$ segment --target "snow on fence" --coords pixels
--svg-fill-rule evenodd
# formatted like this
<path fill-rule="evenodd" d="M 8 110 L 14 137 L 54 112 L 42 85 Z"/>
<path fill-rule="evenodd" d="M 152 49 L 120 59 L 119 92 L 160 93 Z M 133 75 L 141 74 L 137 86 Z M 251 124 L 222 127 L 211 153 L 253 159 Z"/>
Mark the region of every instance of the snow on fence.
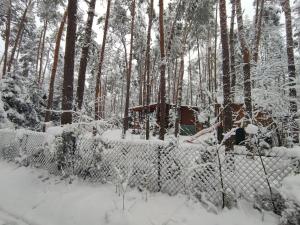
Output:
<path fill-rule="evenodd" d="M 63 133 L 56 136 L 48 134 L 23 130 L 0 130 L 0 158 L 10 161 L 14 161 L 26 166 L 32 166 L 45 169 L 53 174 L 68 177 L 77 176 L 92 182 L 111 182 L 117 185 L 127 184 L 132 187 L 136 187 L 142 191 L 146 190 L 154 192 L 159 191 L 173 195 L 180 193 L 191 195 L 203 201 L 207 200 L 218 205 L 228 205 L 234 200 L 242 196 L 253 201 L 255 194 L 279 188 L 283 178 L 297 169 L 299 170 L 299 159 L 292 154 L 288 154 L 284 149 L 268 150 L 259 154 L 250 154 L 242 148 L 238 148 L 233 152 L 225 154 L 224 150 L 217 148 L 213 145 L 204 142 L 200 144 L 188 144 L 175 142 L 149 141 L 137 140 L 133 141 L 125 140 L 111 140 L 101 135 L 96 137 L 90 136 L 74 135 L 74 133 Z"/>

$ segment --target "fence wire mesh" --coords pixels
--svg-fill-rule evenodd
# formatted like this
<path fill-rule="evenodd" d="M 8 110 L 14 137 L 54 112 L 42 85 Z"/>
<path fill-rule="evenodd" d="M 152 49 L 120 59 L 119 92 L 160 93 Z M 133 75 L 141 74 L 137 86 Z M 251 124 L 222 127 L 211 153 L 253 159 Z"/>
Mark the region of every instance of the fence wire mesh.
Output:
<path fill-rule="evenodd" d="M 299 168 L 299 159 L 293 157 L 279 149 L 250 153 L 242 147 L 236 147 L 234 152 L 226 153 L 223 149 L 209 143 L 191 144 L 183 143 L 176 140 L 170 141 L 119 140 L 110 139 L 102 135 L 95 136 L 80 135 L 68 132 L 56 136 L 43 133 L 21 130 L 0 130 L 0 159 L 17 162 L 23 165 L 46 169 L 52 174 L 69 177 L 76 176 L 91 182 L 111 182 L 117 184 L 127 182 L 130 187 L 137 187 L 140 191 L 147 190 L 153 192 L 159 191 L 173 195 L 181 193 L 190 195 L 202 200 L 208 200 L 216 205 L 227 204 L 230 200 L 242 197 L 253 200 L 257 192 L 264 191 L 270 187 L 275 189 L 280 187 L 281 181 L 289 174 Z"/>

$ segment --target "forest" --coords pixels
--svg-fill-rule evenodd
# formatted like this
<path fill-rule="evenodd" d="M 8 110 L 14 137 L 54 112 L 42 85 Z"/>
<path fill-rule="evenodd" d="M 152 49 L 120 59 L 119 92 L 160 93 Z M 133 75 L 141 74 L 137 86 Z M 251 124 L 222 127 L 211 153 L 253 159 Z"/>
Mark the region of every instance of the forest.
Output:
<path fill-rule="evenodd" d="M 0 0 L 0 225 L 78 224 L 85 225 L 222 225 L 300 225 L 300 75 L 300 0 Z"/>
<path fill-rule="evenodd" d="M 252 124 L 263 128 L 270 133 L 277 133 L 279 144 L 299 141 L 299 117 L 297 92 L 299 92 L 299 35 L 300 1 L 278 0 L 233 1 L 195 0 L 184 1 L 180 0 L 160 1 L 148 0 L 115 1 L 77 0 L 7 0 L 1 1 L 0 26 L 3 48 L 1 59 L 0 127 L 24 128 L 39 131 L 46 131 L 47 127 L 76 123 L 90 123 L 101 120 L 113 122 L 121 129 L 124 137 L 128 129 L 137 128 L 145 140 L 156 134 L 161 141 L 168 135 L 179 136 L 184 126 L 182 122 L 188 115 L 180 109 L 187 106 L 192 112 L 195 126 L 187 125 L 187 129 L 191 129 L 191 134 L 220 122 L 224 133 L 230 132 L 234 127 Z M 252 19 L 244 13 L 243 3 L 250 3 L 253 9 Z M 226 147 L 231 148 L 232 143 L 230 139 L 225 141 Z"/>

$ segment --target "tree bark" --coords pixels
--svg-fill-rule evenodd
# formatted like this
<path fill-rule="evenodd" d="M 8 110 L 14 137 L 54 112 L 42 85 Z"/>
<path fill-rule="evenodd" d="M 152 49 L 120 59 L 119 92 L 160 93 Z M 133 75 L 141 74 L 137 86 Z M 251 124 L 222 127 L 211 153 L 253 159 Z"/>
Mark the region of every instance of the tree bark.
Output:
<path fill-rule="evenodd" d="M 161 62 L 160 69 L 160 119 L 159 139 L 164 141 L 164 137 L 166 132 L 166 98 L 166 93 L 165 76 L 166 62 L 165 53 L 164 26 L 164 18 L 163 13 L 164 9 L 163 4 L 163 0 L 159 0 L 159 29 L 160 37 L 159 42 L 160 40 L 160 58 Z"/>
<path fill-rule="evenodd" d="M 236 11 L 235 0 L 231 0 L 231 15 L 230 28 L 230 32 L 229 36 L 230 40 L 230 65 L 231 83 L 231 94 L 232 102 L 236 101 L 235 100 L 235 91 L 236 81 L 235 62 L 235 45 L 234 34 L 234 30 Z"/>
<path fill-rule="evenodd" d="M 170 98 L 171 89 L 170 85 L 171 77 L 171 71 L 170 67 L 171 63 L 170 64 L 171 56 L 170 57 L 171 52 L 173 43 L 173 41 L 175 34 L 177 22 L 179 15 L 180 11 L 180 7 L 182 0 L 178 0 L 180 1 L 177 3 L 175 15 L 170 27 L 171 27 L 169 34 L 168 41 L 167 40 L 166 56 L 168 75 L 168 99 L 170 103 L 171 96 Z M 173 97 L 174 99 L 174 96 Z"/>
<path fill-rule="evenodd" d="M 175 35 L 176 25 L 180 11 L 180 7 L 179 7 L 181 3 L 182 0 L 179 0 L 178 4 L 176 8 L 176 11 L 174 19 L 172 22 L 170 33 L 170 35 L 168 39 L 168 41 L 166 53 L 168 61 L 169 61 L 171 51 L 174 37 Z"/>
<path fill-rule="evenodd" d="M 239 38 L 242 50 L 243 60 L 244 66 L 243 64 L 244 80 L 244 100 L 246 108 L 246 118 L 247 120 L 251 120 L 252 116 L 252 99 L 251 95 L 252 90 L 251 85 L 251 75 L 250 58 L 250 54 L 249 49 L 246 42 L 244 29 L 241 5 L 241 1 L 240 0 L 236 0 L 236 8 L 237 18 L 238 28 Z"/>
<path fill-rule="evenodd" d="M 218 33 L 218 29 L 217 31 L 218 23 L 218 4 L 216 5 L 215 14 L 215 27 L 214 44 L 214 90 L 216 94 L 217 92 L 217 49 Z"/>
<path fill-rule="evenodd" d="M 19 41 L 17 48 L 17 54 L 15 58 L 15 60 L 19 61 L 18 60 L 21 49 L 22 45 L 22 41 L 24 36 L 25 29 L 22 29 L 22 30 Z"/>
<path fill-rule="evenodd" d="M 37 51 L 36 64 L 36 72 L 35 70 L 36 74 L 36 80 L 38 83 L 38 78 L 39 66 L 40 52 L 42 39 L 44 31 L 42 28 L 39 38 L 39 39 Z"/>
<path fill-rule="evenodd" d="M 256 64 L 257 64 L 258 59 L 258 55 L 259 47 L 261 36 L 261 31 L 262 19 L 264 7 L 264 0 L 261 0 L 260 5 L 259 15 L 256 17 L 258 17 L 255 29 L 255 44 L 253 54 L 253 59 Z"/>
<path fill-rule="evenodd" d="M 104 28 L 104 32 L 103 36 L 99 62 L 97 76 L 96 80 L 95 101 L 95 120 L 99 120 L 102 116 L 102 113 L 100 113 L 101 103 L 101 80 L 102 70 L 104 59 L 105 53 L 106 39 L 108 30 L 108 26 L 110 14 L 110 10 L 111 0 L 108 0 L 107 5 L 105 21 Z"/>
<path fill-rule="evenodd" d="M 2 78 L 4 78 L 6 74 L 7 65 L 8 55 L 9 44 L 10 40 L 11 20 L 11 0 L 9 0 L 9 4 L 6 18 L 6 22 L 5 39 L 5 45 L 4 56 L 3 69 Z"/>
<path fill-rule="evenodd" d="M 182 100 L 183 79 L 184 73 L 184 57 L 185 47 L 185 43 L 184 43 L 180 57 L 180 66 L 178 78 L 177 85 L 177 94 L 176 103 L 176 114 L 177 112 L 175 123 L 175 137 L 179 137 L 178 136 L 180 132 L 180 128 L 181 114 L 180 108 Z"/>
<path fill-rule="evenodd" d="M 74 73 L 74 69 L 75 47 L 76 36 L 77 16 L 77 0 L 68 0 L 68 24 L 67 29 L 66 42 L 64 62 L 64 77 L 63 81 L 62 102 L 62 109 L 63 111 L 61 117 L 61 124 L 71 124 L 72 122 L 73 99 L 73 91 Z"/>
<path fill-rule="evenodd" d="M 126 85 L 126 97 L 125 104 L 124 117 L 123 132 L 123 136 L 124 138 L 129 127 L 129 119 L 128 121 L 129 107 L 130 89 L 131 78 L 132 68 L 133 49 L 134 28 L 135 24 L 135 13 L 136 1 L 134 0 L 132 0 L 131 13 L 131 26 L 130 43 L 129 58 L 127 74 Z"/>
<path fill-rule="evenodd" d="M 76 102 L 78 110 L 81 110 L 82 108 L 84 92 L 86 75 L 86 71 L 89 54 L 89 46 L 90 48 L 92 29 L 93 21 L 95 13 L 95 6 L 96 0 L 90 0 L 89 4 L 88 15 L 88 16 L 85 29 L 84 43 L 81 52 L 80 64 L 79 68 L 78 81 L 77 89 Z"/>
<path fill-rule="evenodd" d="M 177 97 L 176 92 L 177 94 L 177 76 L 178 64 L 178 60 L 176 56 L 174 67 L 175 67 L 174 70 L 173 86 L 172 97 L 172 103 L 174 104 L 176 101 Z"/>
<path fill-rule="evenodd" d="M 45 65 L 43 69 L 42 75 L 41 78 L 42 76 L 41 81 L 41 87 L 43 86 L 46 72 L 50 59 L 50 55 L 51 47 L 50 45 L 47 53 L 47 56 Z"/>
<path fill-rule="evenodd" d="M 294 51 L 293 30 L 292 25 L 291 10 L 289 0 L 282 0 L 281 4 L 284 12 L 285 17 L 286 31 L 286 40 L 287 52 L 288 64 L 289 86 L 290 108 L 290 113 L 294 116 L 297 112 L 297 105 L 296 98 L 297 100 L 296 83 L 296 73 L 294 55 Z M 299 139 L 294 125 L 293 128 L 293 135 L 293 141 L 295 142 L 299 142 Z M 291 122 L 294 124 L 294 121 Z"/>
<path fill-rule="evenodd" d="M 64 14 L 63 18 L 60 24 L 60 26 L 57 33 L 55 47 L 54 52 L 54 56 L 52 68 L 51 73 L 49 86 L 49 90 L 47 102 L 47 106 L 45 116 L 45 123 L 49 122 L 51 118 L 51 112 L 53 103 L 54 87 L 55 80 L 58 62 L 59 56 L 60 45 L 64 28 L 65 23 L 67 18 L 67 9 Z M 43 130 L 45 133 L 46 129 L 46 123 L 43 127 Z"/>
<path fill-rule="evenodd" d="M 230 63 L 229 58 L 230 60 L 229 47 L 228 38 L 227 25 L 226 4 L 226 0 L 220 0 L 219 2 L 220 8 L 219 13 L 220 11 L 220 20 L 221 34 L 222 54 L 223 62 L 222 66 L 223 76 L 223 93 L 224 99 L 223 108 L 224 106 L 223 113 L 223 124 L 224 132 L 228 132 L 231 130 L 232 126 L 232 119 L 231 100 L 230 95 L 231 91 L 230 84 Z M 228 151 L 232 149 L 232 141 L 230 137 L 229 139 L 225 141 L 225 145 L 226 151 Z"/>
<path fill-rule="evenodd" d="M 14 60 L 14 56 L 20 39 L 21 37 L 22 32 L 24 28 L 26 17 L 29 7 L 31 6 L 32 0 L 29 0 L 29 1 L 26 6 L 22 16 L 21 19 L 21 20 L 18 26 L 18 29 L 15 41 L 14 40 L 14 45 L 12 49 L 10 59 L 8 65 L 7 72 L 10 72 L 11 70 L 12 65 Z"/>
<path fill-rule="evenodd" d="M 211 85 L 212 84 L 211 77 L 211 59 L 210 61 L 211 57 L 211 34 L 210 27 L 208 28 L 207 41 L 207 46 L 206 51 L 207 49 L 206 61 L 207 65 L 208 79 L 208 89 L 210 93 L 212 92 Z"/>
<path fill-rule="evenodd" d="M 182 47 L 180 55 L 180 65 L 178 78 L 177 83 L 176 103 L 176 111 L 177 113 L 175 123 L 175 137 L 177 137 L 180 133 L 180 128 L 181 114 L 180 107 L 182 103 L 183 82 L 184 70 L 184 57 L 186 50 L 186 45 L 188 33 L 188 29 L 187 24 L 182 34 Z"/>
<path fill-rule="evenodd" d="M 255 5 L 255 13 L 254 24 L 256 28 L 257 26 L 259 15 L 259 4 L 260 0 L 256 0 Z"/>
<path fill-rule="evenodd" d="M 44 26 L 43 31 L 44 29 L 43 36 L 41 45 L 40 58 L 40 64 L 38 78 L 38 83 L 40 87 L 41 85 L 41 80 L 42 76 L 43 64 L 44 53 L 45 43 L 46 33 L 47 31 L 48 21 L 47 18 L 44 22 Z"/>
<path fill-rule="evenodd" d="M 189 84 L 190 100 L 190 105 L 193 106 L 193 89 L 192 82 L 193 84 L 192 79 L 192 69 L 191 58 L 190 49 L 189 51 L 189 55 L 188 53 L 189 57 Z"/>
<path fill-rule="evenodd" d="M 197 55 L 198 61 L 197 59 L 198 65 L 198 70 L 199 82 L 198 87 L 199 85 L 198 90 L 199 90 L 197 95 L 197 99 L 200 98 L 200 101 L 202 101 L 203 97 L 202 96 L 202 83 L 201 68 L 201 64 L 200 49 L 199 39 L 197 37 Z M 199 102 L 201 103 L 203 102 Z M 199 97 L 198 96 L 199 94 Z"/>
<path fill-rule="evenodd" d="M 147 106 L 146 113 L 146 140 L 148 140 L 150 136 L 150 123 L 149 119 L 150 109 L 150 61 L 151 41 L 151 31 L 152 27 L 153 9 L 153 4 L 154 0 L 150 0 L 149 11 L 148 19 L 149 18 L 148 24 L 147 39 L 147 43 L 145 59 L 145 69 L 146 77 L 145 75 L 146 81 L 146 94 L 144 102 Z"/>

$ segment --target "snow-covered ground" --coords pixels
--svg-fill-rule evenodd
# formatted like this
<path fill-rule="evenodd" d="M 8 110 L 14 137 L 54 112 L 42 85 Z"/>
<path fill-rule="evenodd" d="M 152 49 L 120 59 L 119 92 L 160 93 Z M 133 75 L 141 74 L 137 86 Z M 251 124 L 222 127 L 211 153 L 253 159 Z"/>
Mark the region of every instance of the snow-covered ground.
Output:
<path fill-rule="evenodd" d="M 111 129 L 113 130 L 108 130 L 102 134 L 102 136 L 104 139 L 115 140 L 120 140 L 120 139 L 122 136 L 122 130 L 120 129 Z M 135 134 L 131 134 L 132 130 L 129 130 L 126 134 L 126 140 L 135 140 L 133 141 L 142 140 L 146 140 L 144 139 L 146 138 L 141 135 Z M 198 137 L 197 140 L 193 142 L 196 143 L 212 138 L 214 138 L 214 133 L 212 132 L 201 135 L 202 136 Z M 185 142 L 187 140 L 191 139 L 191 136 L 181 136 L 181 134 L 178 138 L 179 141 L 181 142 Z M 173 134 L 171 135 L 166 135 L 165 140 L 168 141 L 172 141 L 177 140 L 177 138 L 175 138 Z M 158 140 L 158 135 L 154 136 L 156 137 L 150 136 L 150 140 Z"/>
<path fill-rule="evenodd" d="M 296 201 L 300 206 L 300 174 L 293 176 L 289 176 L 284 179 L 282 183 L 281 193 L 287 198 Z"/>
<path fill-rule="evenodd" d="M 123 210 L 122 203 L 122 197 L 117 195 L 113 185 L 105 184 L 89 184 L 75 181 L 71 184 L 57 177 L 49 177 L 46 171 L 29 168 L 19 167 L 16 165 L 0 161 L 0 225 L 102 225 L 106 224 L 115 225 L 226 225 L 273 225 L 278 224 L 278 217 L 270 213 L 265 213 L 264 217 L 256 210 L 252 209 L 251 205 L 243 201 L 239 203 L 238 209 L 226 210 L 217 212 L 212 209 L 208 209 L 199 203 L 188 200 L 186 196 L 180 196 L 172 197 L 160 193 L 148 194 L 147 199 L 145 193 L 138 192 L 137 190 L 129 190 L 125 197 L 125 210 Z"/>

